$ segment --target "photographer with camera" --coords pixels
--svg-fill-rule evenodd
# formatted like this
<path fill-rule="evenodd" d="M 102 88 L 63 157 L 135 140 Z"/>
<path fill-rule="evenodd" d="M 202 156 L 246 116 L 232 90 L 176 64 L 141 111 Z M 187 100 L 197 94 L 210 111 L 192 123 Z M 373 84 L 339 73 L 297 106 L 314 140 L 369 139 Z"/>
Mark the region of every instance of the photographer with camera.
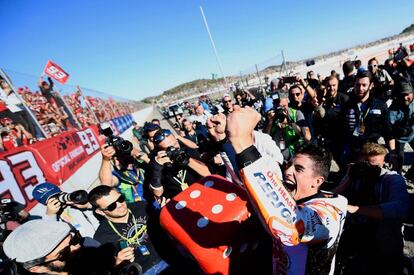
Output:
<path fill-rule="evenodd" d="M 289 160 L 293 155 L 296 147 L 311 140 L 311 136 L 309 128 L 301 111 L 289 107 L 289 101 L 286 93 L 279 93 L 279 98 L 273 102 L 277 105 L 267 113 L 269 121 L 267 126 L 264 132 L 268 133 L 276 142 L 281 150 L 285 160 Z"/>
<path fill-rule="evenodd" d="M 338 262 L 342 269 L 342 274 L 401 274 L 402 270 L 403 247 L 402 224 L 407 218 L 411 210 L 411 205 L 405 181 L 401 175 L 383 168 L 387 151 L 384 146 L 374 143 L 366 143 L 362 148 L 358 162 L 350 165 L 347 174 L 335 191 L 348 198 L 348 214 L 338 252 Z"/>
<path fill-rule="evenodd" d="M 83 236 L 93 237 L 95 231 L 99 224 L 99 222 L 93 214 L 91 205 L 88 203 L 87 192 L 84 190 L 79 190 L 69 193 L 64 192 L 57 186 L 51 183 L 46 182 L 37 185 L 33 190 L 32 194 L 34 199 L 40 203 L 46 206 L 46 212 L 42 219 L 67 222 L 80 231 Z"/>
<path fill-rule="evenodd" d="M 148 177 L 146 177 L 146 171 L 149 171 L 149 159 L 147 155 L 133 148 L 132 143 L 119 137 L 114 136 L 112 131 L 109 125 L 101 125 L 101 131 L 107 138 L 106 143 L 101 146 L 102 160 L 99 174 L 99 178 L 102 184 L 107 186 L 116 187 L 125 197 L 128 202 L 132 202 L 151 199 L 147 187 L 146 181 L 148 181 Z M 157 130 L 159 126 L 153 128 Z M 147 127 L 147 130 L 152 128 Z"/>
<path fill-rule="evenodd" d="M 165 245 L 160 243 L 156 244 L 155 238 L 158 237 L 157 232 L 160 229 L 157 221 L 150 213 L 150 208 L 147 202 L 141 201 L 130 203 L 126 203 L 126 198 L 113 187 L 101 185 L 94 188 L 88 195 L 89 201 L 93 206 L 97 214 L 103 217 L 98 228 L 95 233 L 94 238 L 103 245 L 108 245 L 113 253 L 116 265 L 128 263 L 137 263 L 142 267 L 142 271 L 146 274 L 157 274 L 169 265 L 160 258 L 155 245 Z M 153 268 L 153 272 L 149 271 Z"/>
<path fill-rule="evenodd" d="M 396 88 L 397 97 L 393 102 L 389 109 L 388 115 L 388 119 L 391 129 L 391 137 L 389 143 L 389 147 L 391 151 L 390 156 L 389 154 L 390 161 L 393 165 L 393 169 L 401 174 L 404 161 L 404 148 L 407 143 L 414 149 L 414 89 L 409 82 L 399 82 Z M 411 167 L 405 175 L 406 179 L 411 181 L 414 180 L 414 169 L 411 164 Z"/>
<path fill-rule="evenodd" d="M 373 96 L 384 101 L 386 101 L 392 98 L 392 90 L 394 85 L 394 81 L 393 80 L 386 70 L 380 68 L 378 60 L 374 57 L 375 58 L 371 58 L 368 62 L 368 70 L 372 73 L 373 77 L 374 88 L 373 89 Z"/>
<path fill-rule="evenodd" d="M 115 260 L 111 252 L 108 248 L 103 246 L 99 247 L 99 243 L 91 239 L 89 243 L 85 241 L 89 238 L 83 238 L 81 234 L 67 223 L 45 220 L 32 220 L 16 228 L 6 239 L 3 245 L 4 252 L 9 259 L 31 273 L 25 273 L 24 270 L 16 274 L 53 274 L 66 275 L 105 274 L 109 275 L 130 274 L 120 272 L 120 267 L 115 267 Z"/>
<path fill-rule="evenodd" d="M 201 178 L 211 174 L 206 164 L 198 160 L 198 156 L 193 155 L 191 150 L 184 146 L 182 146 L 174 136 L 170 130 L 166 129 L 161 129 L 155 133 L 153 138 L 157 151 L 156 156 L 151 160 L 152 172 L 152 178 L 150 181 L 150 188 L 153 192 L 161 206 L 165 205 L 165 200 L 173 197 Z"/>
<path fill-rule="evenodd" d="M 338 126 L 341 122 L 341 114 L 342 110 L 349 99 L 349 98 L 346 94 L 338 92 L 339 82 L 338 77 L 330 75 L 325 81 L 326 89 L 326 95 L 320 99 L 321 103 L 315 110 L 314 115 L 315 124 L 318 124 L 318 133 L 320 136 L 320 145 L 328 149 L 332 154 L 334 159 L 339 166 L 343 166 L 342 153 L 340 144 L 342 143 L 343 137 L 343 133 L 341 129 L 338 129 Z"/>

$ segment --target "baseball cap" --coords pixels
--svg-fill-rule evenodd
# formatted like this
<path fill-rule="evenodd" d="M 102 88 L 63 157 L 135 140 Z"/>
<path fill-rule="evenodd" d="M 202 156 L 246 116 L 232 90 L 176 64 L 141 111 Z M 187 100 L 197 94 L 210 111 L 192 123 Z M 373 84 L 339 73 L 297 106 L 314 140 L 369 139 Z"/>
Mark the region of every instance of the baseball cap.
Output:
<path fill-rule="evenodd" d="M 398 94 L 409 94 L 414 92 L 414 90 L 412 86 L 409 82 L 407 82 L 403 81 L 405 82 L 400 82 L 397 87 Z"/>
<path fill-rule="evenodd" d="M 18 262 L 23 263 L 41 258 L 46 256 L 58 246 L 70 232 L 71 228 L 69 224 L 61 222 L 46 220 L 34 220 L 27 222 L 18 227 L 8 236 L 3 244 L 3 248 L 5 253 L 9 258 Z"/>
<path fill-rule="evenodd" d="M 46 205 L 49 198 L 52 196 L 62 192 L 57 186 L 51 183 L 47 182 L 37 185 L 33 190 L 32 195 L 35 200 L 44 205 Z"/>

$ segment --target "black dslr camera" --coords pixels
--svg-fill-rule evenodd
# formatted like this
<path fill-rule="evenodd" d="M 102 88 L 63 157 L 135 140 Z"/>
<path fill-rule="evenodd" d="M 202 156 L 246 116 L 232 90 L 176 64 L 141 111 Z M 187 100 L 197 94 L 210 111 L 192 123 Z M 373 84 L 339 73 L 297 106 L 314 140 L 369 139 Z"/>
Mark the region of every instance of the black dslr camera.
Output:
<path fill-rule="evenodd" d="M 172 146 L 171 146 L 166 149 L 166 153 L 167 155 L 173 163 L 179 166 L 181 166 L 183 167 L 188 165 L 189 161 L 189 157 L 187 153 L 180 148 L 176 148 Z"/>
<path fill-rule="evenodd" d="M 132 164 L 134 163 L 134 159 L 131 155 L 132 150 L 133 146 L 131 142 L 127 140 L 125 140 L 121 137 L 112 135 L 114 134 L 111 128 L 109 123 L 104 122 L 100 124 L 100 133 L 106 136 L 107 137 L 106 142 L 108 145 L 113 146 L 116 152 L 116 154 L 115 155 L 122 166 L 127 166 L 128 164 Z"/>
<path fill-rule="evenodd" d="M 285 113 L 285 109 L 282 107 L 277 107 L 274 109 L 275 113 L 275 122 L 280 123 L 282 123 L 285 119 L 287 117 Z"/>
<path fill-rule="evenodd" d="M 0 200 L 0 225 L 1 223 L 5 223 L 8 221 L 18 221 L 19 219 L 19 217 L 14 209 L 15 203 L 15 202 L 10 199 L 9 199 L 4 198 Z"/>
<path fill-rule="evenodd" d="M 362 162 L 357 162 L 350 167 L 349 176 L 352 179 L 353 183 L 351 190 L 353 190 L 348 198 L 350 204 L 365 205 L 371 205 L 376 203 L 374 194 L 375 190 L 375 185 L 380 177 L 381 171 L 381 167 L 374 165 L 372 165 L 365 161 L 360 161 Z"/>

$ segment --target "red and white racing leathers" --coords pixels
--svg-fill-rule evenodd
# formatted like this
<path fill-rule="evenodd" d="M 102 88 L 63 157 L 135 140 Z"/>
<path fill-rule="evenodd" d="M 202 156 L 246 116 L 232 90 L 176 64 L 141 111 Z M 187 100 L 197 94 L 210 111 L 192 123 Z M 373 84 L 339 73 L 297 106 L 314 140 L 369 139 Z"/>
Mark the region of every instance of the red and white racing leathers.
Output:
<path fill-rule="evenodd" d="M 347 199 L 342 196 L 325 192 L 320 192 L 310 197 L 297 201 L 289 193 L 275 172 L 275 167 L 270 167 L 269 162 L 265 156 L 251 162 L 241 170 L 243 181 L 258 215 L 266 228 L 274 238 L 273 251 L 273 266 L 274 274 L 333 274 L 334 268 L 334 259 L 347 211 Z"/>

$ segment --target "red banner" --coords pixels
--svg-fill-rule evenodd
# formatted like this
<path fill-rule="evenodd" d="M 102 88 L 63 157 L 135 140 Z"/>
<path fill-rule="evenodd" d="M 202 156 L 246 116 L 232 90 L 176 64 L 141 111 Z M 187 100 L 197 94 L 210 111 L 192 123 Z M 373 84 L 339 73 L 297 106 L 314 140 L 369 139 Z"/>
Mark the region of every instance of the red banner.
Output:
<path fill-rule="evenodd" d="M 60 185 L 72 175 L 96 153 L 99 151 L 100 145 L 104 142 L 104 138 L 99 137 L 98 127 L 95 125 L 79 131 L 69 131 L 62 134 L 34 144 L 30 146 L 21 146 L 10 152 L 6 152 L 0 153 L 0 197 L 8 196 L 13 198 L 16 201 L 25 205 L 28 211 L 37 203 L 33 200 L 32 191 L 37 184 L 47 181 Z"/>
<path fill-rule="evenodd" d="M 65 84 L 69 77 L 69 74 L 65 72 L 62 68 L 53 62 L 49 60 L 44 69 L 44 73 L 54 79 L 61 83 L 63 85 Z"/>

